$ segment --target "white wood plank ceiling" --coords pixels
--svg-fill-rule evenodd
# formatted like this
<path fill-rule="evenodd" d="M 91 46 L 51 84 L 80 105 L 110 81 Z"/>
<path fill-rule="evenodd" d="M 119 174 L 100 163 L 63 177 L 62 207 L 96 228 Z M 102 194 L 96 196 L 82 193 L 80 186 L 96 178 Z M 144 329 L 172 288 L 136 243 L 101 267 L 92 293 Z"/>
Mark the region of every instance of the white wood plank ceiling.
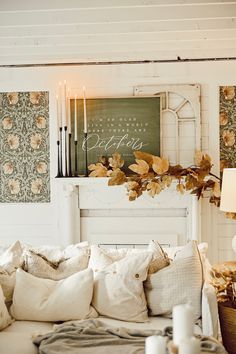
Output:
<path fill-rule="evenodd" d="M 130 61 L 160 61 L 182 59 L 222 58 L 231 58 L 236 57 L 236 1 L 212 0 L 193 0 L 189 1 L 181 0 L 0 0 L 0 65 L 44 64 L 53 63 L 121 62 Z"/>

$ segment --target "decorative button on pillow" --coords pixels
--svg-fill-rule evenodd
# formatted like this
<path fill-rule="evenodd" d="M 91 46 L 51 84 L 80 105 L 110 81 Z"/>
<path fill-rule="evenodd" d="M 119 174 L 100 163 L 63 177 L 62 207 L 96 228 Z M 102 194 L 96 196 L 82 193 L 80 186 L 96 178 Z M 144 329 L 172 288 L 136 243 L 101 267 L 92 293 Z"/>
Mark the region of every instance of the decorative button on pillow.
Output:
<path fill-rule="evenodd" d="M 148 320 L 146 301 L 143 286 L 143 281 L 146 280 L 148 267 L 152 257 L 150 254 L 141 253 L 127 256 L 119 261 L 114 262 L 113 264 L 109 265 L 102 271 L 95 271 L 94 292 L 92 304 L 100 315 L 103 315 L 108 317 L 126 321 L 139 322 L 144 322 Z"/>
<path fill-rule="evenodd" d="M 13 298 L 13 303 L 10 310 L 13 317 L 18 320 L 45 321 L 61 321 L 78 320 L 93 317 L 97 317 L 97 313 L 90 305 L 92 299 L 93 289 L 93 273 L 91 269 L 87 269 L 80 272 L 76 273 L 65 279 L 57 281 L 46 279 L 38 278 L 20 269 L 18 269 L 16 273 L 16 283 Z"/>
<path fill-rule="evenodd" d="M 178 252 L 173 262 L 167 267 L 160 270 L 154 274 L 149 275 L 144 285 L 148 305 L 151 315 L 164 315 L 168 317 L 172 317 L 172 308 L 176 305 L 190 302 L 194 308 L 195 315 L 195 319 L 198 319 L 201 315 L 201 294 L 203 278 L 201 261 L 197 245 L 194 241 L 191 241 Z"/>

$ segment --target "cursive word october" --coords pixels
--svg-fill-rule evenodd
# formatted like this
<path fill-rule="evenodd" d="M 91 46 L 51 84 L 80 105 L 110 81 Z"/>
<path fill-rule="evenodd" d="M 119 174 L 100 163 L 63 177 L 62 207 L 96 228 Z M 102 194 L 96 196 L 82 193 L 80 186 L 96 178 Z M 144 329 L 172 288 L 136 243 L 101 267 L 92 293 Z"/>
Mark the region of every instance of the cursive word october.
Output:
<path fill-rule="evenodd" d="M 130 137 L 128 133 L 122 136 L 116 136 L 114 135 L 109 137 L 103 138 L 100 137 L 99 134 L 95 133 L 93 134 L 89 134 L 87 137 L 87 141 L 88 151 L 91 150 L 101 148 L 107 151 L 111 149 L 117 150 L 122 147 L 127 147 L 132 149 L 133 150 L 140 150 L 140 149 L 149 144 L 146 144 L 139 138 Z M 85 144 L 86 140 L 84 139 L 82 146 L 83 150 L 85 150 Z"/>

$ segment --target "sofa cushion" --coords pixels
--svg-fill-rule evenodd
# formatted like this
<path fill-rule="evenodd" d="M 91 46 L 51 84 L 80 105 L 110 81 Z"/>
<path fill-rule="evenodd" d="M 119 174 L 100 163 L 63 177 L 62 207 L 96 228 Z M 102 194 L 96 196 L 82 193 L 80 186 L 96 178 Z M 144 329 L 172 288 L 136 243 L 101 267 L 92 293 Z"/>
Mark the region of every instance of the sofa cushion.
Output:
<path fill-rule="evenodd" d="M 19 320 L 48 321 L 65 321 L 75 319 L 83 319 L 97 316 L 96 312 L 90 305 L 92 299 L 93 289 L 93 273 L 91 269 L 87 269 L 80 272 L 76 273 L 65 279 L 57 281 L 46 279 L 38 278 L 20 269 L 18 269 L 16 273 L 16 284 L 13 299 L 13 303 L 10 310 L 13 317 Z"/>
<path fill-rule="evenodd" d="M 98 312 L 101 315 L 125 321 L 142 322 L 146 321 L 148 319 L 146 301 L 143 288 L 143 282 L 146 278 L 149 264 L 152 258 L 150 254 L 141 253 L 127 256 L 124 258 L 109 265 L 101 271 L 95 271 L 94 292 L 92 304 Z"/>
<path fill-rule="evenodd" d="M 177 254 L 173 262 L 167 267 L 162 269 L 156 273 L 149 275 L 144 285 L 149 310 L 151 315 L 159 315 L 172 316 L 172 310 L 175 305 L 182 304 L 190 302 L 194 308 L 194 315 L 197 320 L 201 315 L 201 293 L 203 280 L 202 271 L 202 267 L 199 253 L 196 242 L 192 241 L 182 248 Z"/>

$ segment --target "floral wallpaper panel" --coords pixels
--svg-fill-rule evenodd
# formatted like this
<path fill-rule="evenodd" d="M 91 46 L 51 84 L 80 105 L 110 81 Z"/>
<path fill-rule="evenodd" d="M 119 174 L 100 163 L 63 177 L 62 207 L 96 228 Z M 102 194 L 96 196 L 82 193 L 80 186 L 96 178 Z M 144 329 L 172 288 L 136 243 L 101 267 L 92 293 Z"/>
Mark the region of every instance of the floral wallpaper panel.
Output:
<path fill-rule="evenodd" d="M 236 167 L 236 86 L 220 86 L 220 105 L 219 110 L 220 114 L 219 118 L 220 128 L 220 170 L 222 174 L 223 169 L 229 167 Z"/>
<path fill-rule="evenodd" d="M 0 203 L 25 202 L 50 202 L 49 147 L 49 96 L 48 92 L 10 92 L 6 93 L 0 93 Z"/>

